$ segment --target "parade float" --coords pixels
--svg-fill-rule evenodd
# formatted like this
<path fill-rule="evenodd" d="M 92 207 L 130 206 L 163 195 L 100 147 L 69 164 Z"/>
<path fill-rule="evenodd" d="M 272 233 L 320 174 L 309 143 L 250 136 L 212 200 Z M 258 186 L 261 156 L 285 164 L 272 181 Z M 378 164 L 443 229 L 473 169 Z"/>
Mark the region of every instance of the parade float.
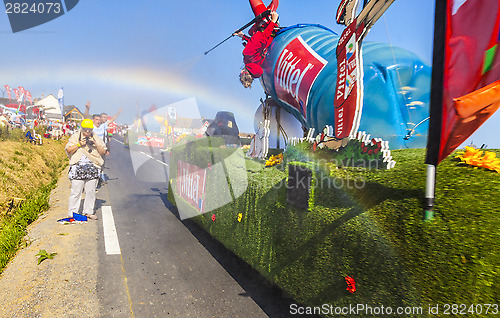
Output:
<path fill-rule="evenodd" d="M 396 164 L 390 153 L 391 149 L 424 148 L 427 141 L 429 111 L 431 68 L 412 52 L 383 43 L 361 43 L 369 29 L 393 1 L 365 1 L 361 12 L 355 17 L 358 1 L 342 1 L 337 14 L 337 23 L 347 25 L 345 31 L 340 35 L 321 25 L 302 24 L 281 28 L 277 33 L 272 43 L 267 49 L 266 57 L 262 65 L 263 71 L 261 82 L 266 97 L 258 111 L 263 114 L 256 126 L 256 138 L 248 155 L 264 159 L 268 152 L 267 147 L 283 149 L 290 145 L 294 146 L 298 143 L 309 143 L 311 152 L 324 148 L 332 150 L 331 157 L 344 157 L 354 154 L 358 160 L 380 160 L 380 167 L 391 168 Z M 303 131 L 282 129 L 290 119 L 289 113 L 301 127 Z M 250 1 L 256 17 L 263 12 L 262 2 Z M 273 1 L 267 8 L 277 8 L 279 1 Z M 372 153 L 367 157 L 369 150 L 377 151 L 377 155 Z M 279 141 L 270 143 L 268 138 Z"/>
<path fill-rule="evenodd" d="M 365 131 L 373 136 L 389 141 L 391 149 L 410 148 L 425 148 L 428 126 L 425 122 L 429 115 L 430 81 L 431 69 L 414 54 L 406 50 L 381 43 L 368 42 L 361 47 L 363 76 L 357 75 L 350 65 L 356 52 L 348 53 L 343 59 L 338 72 L 336 45 L 340 37 L 330 30 L 320 25 L 297 25 L 280 30 L 269 50 L 263 68 L 262 84 L 266 92 L 278 105 L 295 116 L 307 130 L 314 129 L 316 133 L 321 133 L 326 125 L 333 127 L 333 137 L 340 139 L 350 136 L 354 137 L 358 131 Z M 359 97 L 353 96 L 354 100 L 351 105 L 349 94 L 357 86 L 361 86 Z M 342 99 L 344 103 L 336 107 L 336 99 Z M 360 106 L 355 105 L 358 97 Z M 351 74 L 341 74 L 347 71 Z"/>
<path fill-rule="evenodd" d="M 492 198 L 499 181 L 489 170 L 457 171 L 457 160 L 446 160 L 441 166 L 442 187 L 436 197 L 442 201 L 439 217 L 430 222 L 421 222 L 425 184 L 424 149 L 399 149 L 404 148 L 424 148 L 428 141 L 431 69 L 411 52 L 381 43 L 361 43 L 367 31 L 393 1 L 364 1 L 364 8 L 354 17 L 358 1 L 345 0 L 340 3 L 336 21 L 348 26 L 341 36 L 320 25 L 297 25 L 280 29 L 267 52 L 261 82 L 266 97 L 257 111 L 256 134 L 251 148 L 243 159 L 237 150 L 224 148 L 223 141 L 200 140 L 172 151 L 170 174 L 169 200 L 176 204 L 180 218 L 190 218 L 231 251 L 305 308 L 320 308 L 316 314 L 332 317 L 340 316 L 320 306 L 327 303 L 339 309 L 354 303 L 390 308 L 415 306 L 424 309 L 425 304 L 468 303 L 472 302 L 493 303 L 499 298 L 495 275 L 500 259 L 493 253 L 485 252 L 484 246 L 494 247 L 499 238 L 496 221 L 491 222 L 497 200 Z M 300 135 L 292 135 L 293 127 L 288 129 L 279 121 L 284 118 L 298 122 Z M 249 0 L 257 17 L 268 8 L 260 1 Z M 484 168 L 498 165 L 491 155 L 481 161 Z M 463 162 L 477 162 L 479 158 L 470 152 L 462 155 Z M 464 209 L 464 203 L 474 199 L 477 194 L 481 197 L 477 204 Z M 271 147 L 270 137 L 274 130 L 277 143 Z M 286 141 L 277 148 L 280 133 Z M 471 108 L 463 117 L 474 114 Z M 477 308 L 466 307 L 473 314 Z M 469 227 L 471 221 L 481 225 Z M 270 4 L 276 9 L 278 0 Z"/>

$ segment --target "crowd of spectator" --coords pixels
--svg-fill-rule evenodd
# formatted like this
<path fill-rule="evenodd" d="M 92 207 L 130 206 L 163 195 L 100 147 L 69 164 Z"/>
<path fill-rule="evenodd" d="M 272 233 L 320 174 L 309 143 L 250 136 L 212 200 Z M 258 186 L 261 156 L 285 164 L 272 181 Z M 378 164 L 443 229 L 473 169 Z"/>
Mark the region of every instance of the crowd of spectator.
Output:
<path fill-rule="evenodd" d="M 48 138 L 58 140 L 65 136 L 70 136 L 81 128 L 81 121 L 70 120 L 65 122 L 58 120 L 42 118 L 25 119 L 23 115 L 0 109 L 0 139 L 13 139 L 17 140 L 22 139 L 36 143 L 43 144 L 43 139 Z M 95 123 L 95 132 L 107 143 L 109 137 L 116 133 L 121 134 L 126 128 L 126 126 L 118 125 L 113 121 L 120 115 L 121 109 L 113 116 L 108 116 L 106 113 L 89 115 L 90 102 L 87 102 L 85 115 L 85 118 L 97 117 L 98 123 Z"/>
<path fill-rule="evenodd" d="M 58 140 L 65 136 L 71 136 L 79 127 L 79 123 L 73 121 L 63 122 L 59 120 L 39 119 L 29 119 L 27 120 L 21 116 L 8 112 L 2 112 L 0 109 L 0 138 L 5 139 L 11 136 L 15 139 L 19 139 L 19 136 L 24 137 L 28 141 L 39 140 L 41 145 L 43 138 L 48 138 Z"/>

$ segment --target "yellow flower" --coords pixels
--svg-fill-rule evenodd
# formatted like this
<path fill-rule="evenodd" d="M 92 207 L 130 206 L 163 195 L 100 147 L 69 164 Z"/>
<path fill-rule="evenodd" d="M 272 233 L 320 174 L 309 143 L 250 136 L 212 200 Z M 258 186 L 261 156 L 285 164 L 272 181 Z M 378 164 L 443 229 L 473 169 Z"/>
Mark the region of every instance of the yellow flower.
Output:
<path fill-rule="evenodd" d="M 477 167 L 481 167 L 486 169 L 495 171 L 500 173 L 500 159 L 496 157 L 495 152 L 485 151 L 483 157 L 483 152 L 482 150 L 467 146 L 465 153 L 461 152 L 454 158 L 459 158 L 462 164 L 463 163 Z"/>
<path fill-rule="evenodd" d="M 242 218 L 242 213 L 239 213 L 237 218 L 238 222 L 241 222 Z"/>
<path fill-rule="evenodd" d="M 485 156 L 483 158 L 482 167 L 487 168 L 485 169 L 493 170 L 497 172 L 500 172 L 500 159 L 498 158 L 496 158 L 496 154 L 492 152 L 488 152 L 488 150 L 485 154 Z"/>
<path fill-rule="evenodd" d="M 281 154 L 274 156 L 276 155 L 271 155 L 269 159 L 266 161 L 265 166 L 268 167 L 273 166 L 277 164 L 279 164 L 283 162 L 283 155 L 281 152 Z"/>
<path fill-rule="evenodd" d="M 180 141 L 187 136 L 187 134 L 183 134 L 181 135 L 176 138 L 176 142 L 179 142 Z"/>

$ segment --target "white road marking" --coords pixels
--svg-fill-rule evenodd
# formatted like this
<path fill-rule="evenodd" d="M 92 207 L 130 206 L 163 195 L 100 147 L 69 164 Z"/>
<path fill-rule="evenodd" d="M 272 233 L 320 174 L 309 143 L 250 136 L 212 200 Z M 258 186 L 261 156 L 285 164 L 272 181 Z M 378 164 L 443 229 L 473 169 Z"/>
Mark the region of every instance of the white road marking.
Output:
<path fill-rule="evenodd" d="M 142 152 L 139 152 L 143 154 L 151 159 L 156 159 L 154 157 L 148 154 L 141 151 Z"/>
<path fill-rule="evenodd" d="M 168 166 L 169 165 L 164 162 L 154 158 L 154 157 L 148 154 L 141 151 L 140 153 L 141 153 L 146 156 L 158 162 L 159 163 L 168 167 Z"/>
<path fill-rule="evenodd" d="M 155 159 L 157 162 L 168 167 L 168 164 L 165 163 L 159 160 Z"/>
<path fill-rule="evenodd" d="M 115 225 L 113 216 L 111 206 L 102 206 L 102 210 L 103 226 L 104 234 L 105 248 L 106 254 L 111 255 L 121 254 L 118 238 Z"/>
<path fill-rule="evenodd" d="M 154 158 L 154 157 L 144 152 L 140 151 L 140 153 L 148 157 L 149 158 L 154 160 L 161 164 L 166 166 L 169 167 L 167 166 L 169 165 L 164 162 Z M 116 139 L 111 139 L 123 145 L 124 143 Z"/>

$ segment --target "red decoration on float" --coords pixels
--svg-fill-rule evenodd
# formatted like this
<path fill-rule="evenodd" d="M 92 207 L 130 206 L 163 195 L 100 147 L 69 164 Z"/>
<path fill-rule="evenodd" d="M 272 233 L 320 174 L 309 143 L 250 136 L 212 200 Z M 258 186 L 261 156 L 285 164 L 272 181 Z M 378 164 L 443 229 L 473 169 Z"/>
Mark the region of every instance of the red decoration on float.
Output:
<path fill-rule="evenodd" d="M 348 287 L 345 289 L 351 293 L 354 293 L 356 291 L 355 280 L 351 277 L 348 276 L 344 278 L 346 282 Z"/>

